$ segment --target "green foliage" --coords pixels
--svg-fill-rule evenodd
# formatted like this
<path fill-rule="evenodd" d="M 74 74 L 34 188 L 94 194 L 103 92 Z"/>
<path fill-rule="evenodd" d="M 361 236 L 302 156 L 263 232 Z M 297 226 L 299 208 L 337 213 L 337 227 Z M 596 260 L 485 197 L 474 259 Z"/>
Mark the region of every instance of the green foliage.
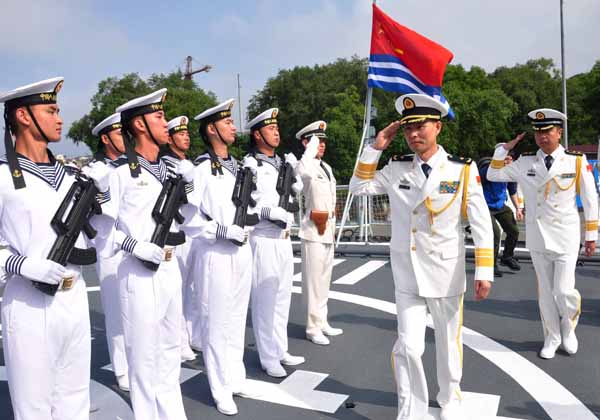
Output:
<path fill-rule="evenodd" d="M 76 142 L 85 142 L 95 153 L 99 140 L 91 134 L 92 128 L 105 118 L 113 113 L 116 108 L 131 99 L 147 94 L 164 87 L 168 89 L 167 98 L 165 108 L 167 120 L 180 115 L 186 115 L 190 120 L 189 128 L 192 141 L 189 153 L 190 157 L 198 155 L 204 148 L 198 133 L 198 125 L 192 118 L 205 109 L 216 105 L 216 96 L 210 92 L 206 92 L 197 86 L 193 80 L 184 80 L 181 72 L 177 71 L 166 75 L 162 74 L 154 74 L 146 80 L 141 79 L 137 73 L 128 74 L 120 78 L 112 77 L 99 82 L 98 91 L 91 99 L 92 108 L 90 112 L 74 123 L 69 130 L 68 136 Z"/>

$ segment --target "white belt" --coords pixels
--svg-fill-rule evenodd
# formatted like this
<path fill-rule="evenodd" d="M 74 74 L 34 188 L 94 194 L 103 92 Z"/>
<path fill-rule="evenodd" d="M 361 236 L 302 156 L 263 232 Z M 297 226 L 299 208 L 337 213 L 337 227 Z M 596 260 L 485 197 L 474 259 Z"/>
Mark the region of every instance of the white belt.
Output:
<path fill-rule="evenodd" d="M 286 229 L 287 230 L 281 230 L 280 232 L 270 231 L 259 231 L 255 230 L 251 232 L 251 235 L 255 237 L 260 237 L 276 239 L 288 239 L 290 236 L 290 230 Z"/>

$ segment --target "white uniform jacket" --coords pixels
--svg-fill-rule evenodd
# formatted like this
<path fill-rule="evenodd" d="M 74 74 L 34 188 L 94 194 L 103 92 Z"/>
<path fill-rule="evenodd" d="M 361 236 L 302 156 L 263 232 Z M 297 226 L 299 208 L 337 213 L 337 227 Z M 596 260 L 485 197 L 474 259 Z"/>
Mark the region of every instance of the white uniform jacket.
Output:
<path fill-rule="evenodd" d="M 299 233 L 299 237 L 305 240 L 330 244 L 334 242 L 335 236 L 335 228 L 336 188 L 336 181 L 331 167 L 322 160 L 308 156 L 305 154 L 299 162 L 295 172 L 300 176 L 303 183 L 303 198 L 304 212 Z M 316 225 L 310 218 L 311 210 L 322 211 L 327 211 L 329 214 L 326 230 L 323 235 L 319 235 Z"/>
<path fill-rule="evenodd" d="M 577 254 L 580 244 L 580 220 L 575 197 L 579 191 L 584 210 L 586 241 L 596 241 L 598 236 L 598 197 L 595 188 L 591 165 L 589 165 L 585 156 L 578 153 L 566 151 L 561 144 L 553 153 L 554 161 L 549 171 L 546 169 L 543 152 L 539 150 L 534 154 L 525 153 L 509 165 L 504 166 L 504 159 L 509 152 L 500 144 L 496 148 L 486 177 L 491 181 L 510 182 L 518 182 L 523 191 L 526 208 L 526 247 L 533 251 L 551 251 L 561 254 Z"/>
<path fill-rule="evenodd" d="M 393 252 L 409 254 L 412 265 L 412 272 L 406 276 L 416 280 L 419 295 L 425 297 L 442 297 L 455 296 L 464 292 L 466 287 L 464 231 L 461 221 L 466 216 L 470 224 L 475 247 L 476 264 L 475 279 L 493 281 L 493 234 L 490 216 L 483 194 L 477 169 L 471 160 L 448 155 L 441 146 L 431 160 L 433 167 L 427 179 L 417 162 L 417 157 L 412 155 L 393 157 L 383 169 L 376 171 L 381 152 L 367 146 L 363 152 L 349 187 L 351 193 L 357 195 L 385 194 L 389 195 L 392 226 L 392 236 L 390 246 Z"/>

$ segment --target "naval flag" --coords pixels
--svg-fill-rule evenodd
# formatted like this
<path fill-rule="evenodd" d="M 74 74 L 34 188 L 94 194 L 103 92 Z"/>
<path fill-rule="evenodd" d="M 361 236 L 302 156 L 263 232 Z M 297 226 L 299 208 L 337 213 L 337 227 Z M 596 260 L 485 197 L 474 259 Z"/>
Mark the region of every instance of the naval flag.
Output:
<path fill-rule="evenodd" d="M 427 94 L 440 100 L 443 104 L 447 104 L 447 100 L 442 95 L 441 87 L 446 66 L 453 58 L 453 54 L 449 50 L 408 28 L 397 23 L 373 4 L 373 18 L 370 57 L 368 71 L 368 87 L 375 87 L 404 94 L 411 93 Z M 449 118 L 455 118 L 452 111 L 449 107 Z"/>

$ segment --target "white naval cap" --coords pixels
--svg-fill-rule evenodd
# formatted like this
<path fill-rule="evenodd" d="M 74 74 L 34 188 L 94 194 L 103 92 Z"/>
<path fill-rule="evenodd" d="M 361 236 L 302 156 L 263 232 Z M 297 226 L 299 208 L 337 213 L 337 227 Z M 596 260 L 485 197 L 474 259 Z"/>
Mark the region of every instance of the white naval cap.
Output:
<path fill-rule="evenodd" d="M 296 138 L 300 140 L 309 139 L 314 135 L 320 138 L 326 139 L 327 137 L 325 133 L 328 124 L 324 121 L 320 120 L 309 124 L 300 130 L 296 134 Z"/>
<path fill-rule="evenodd" d="M 121 119 L 121 114 L 117 112 L 113 114 L 106 118 L 97 125 L 96 125 L 92 131 L 92 135 L 96 136 L 101 135 L 114 130 L 122 128 Z"/>
<path fill-rule="evenodd" d="M 244 126 L 245 130 L 254 131 L 266 126 L 273 124 L 278 124 L 277 117 L 279 112 L 278 108 L 271 108 L 261 113 L 247 123 L 245 127 Z"/>
<path fill-rule="evenodd" d="M 567 116 L 561 112 L 553 109 L 547 108 L 542 108 L 531 111 L 527 114 L 532 124 L 534 130 L 546 130 L 554 126 L 558 126 L 562 127 L 565 120 L 567 120 Z"/>
<path fill-rule="evenodd" d="M 144 96 L 133 99 L 120 106 L 116 110 L 116 112 L 121 114 L 121 120 L 123 123 L 128 122 L 133 118 L 137 116 L 155 112 L 163 110 L 163 103 L 166 99 L 167 88 L 163 88 Z"/>
<path fill-rule="evenodd" d="M 57 95 L 62 87 L 64 79 L 63 77 L 56 77 L 19 87 L 8 92 L 0 93 L 0 103 L 5 103 L 5 107 L 13 109 L 23 106 L 42 104 L 55 104 L 57 100 Z"/>
<path fill-rule="evenodd" d="M 395 106 L 397 111 L 401 116 L 400 123 L 403 125 L 413 123 L 422 122 L 429 119 L 434 120 L 439 120 L 448 114 L 448 105 L 444 104 L 435 98 L 425 94 L 405 94 L 396 99 Z"/>
<path fill-rule="evenodd" d="M 233 98 L 231 98 L 213 107 L 206 110 L 194 117 L 194 119 L 203 123 L 208 123 L 217 121 L 226 118 L 230 117 L 232 114 L 232 109 L 234 105 L 235 101 Z"/>
<path fill-rule="evenodd" d="M 176 133 L 181 131 L 188 130 L 188 124 L 189 120 L 187 116 L 178 116 L 168 121 L 168 127 L 169 135 Z"/>

